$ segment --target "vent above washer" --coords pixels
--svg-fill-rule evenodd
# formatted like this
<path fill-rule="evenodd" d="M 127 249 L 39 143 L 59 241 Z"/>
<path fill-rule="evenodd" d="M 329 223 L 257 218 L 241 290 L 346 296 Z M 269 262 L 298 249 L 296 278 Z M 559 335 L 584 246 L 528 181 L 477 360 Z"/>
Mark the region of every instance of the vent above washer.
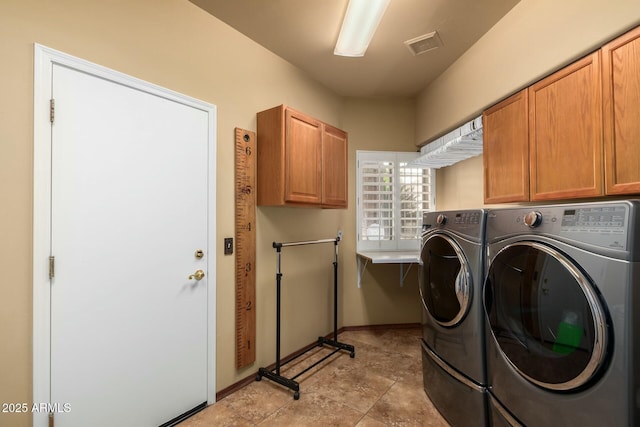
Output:
<path fill-rule="evenodd" d="M 430 33 L 405 41 L 404 43 L 413 54 L 415 56 L 435 49 L 439 47 L 444 46 L 436 30 Z"/>

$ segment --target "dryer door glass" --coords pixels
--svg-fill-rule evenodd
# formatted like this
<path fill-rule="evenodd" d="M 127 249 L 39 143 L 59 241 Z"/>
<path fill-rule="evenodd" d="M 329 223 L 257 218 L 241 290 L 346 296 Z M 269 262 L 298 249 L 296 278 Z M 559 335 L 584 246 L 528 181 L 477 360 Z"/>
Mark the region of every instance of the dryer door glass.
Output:
<path fill-rule="evenodd" d="M 462 321 L 470 306 L 471 280 L 468 264 L 459 246 L 449 237 L 445 235 L 436 234 L 425 237 L 421 253 L 422 267 L 420 277 L 420 291 L 423 304 L 428 313 L 442 326 L 451 327 L 455 326 Z"/>
<path fill-rule="evenodd" d="M 568 391 L 582 387 L 595 376 L 605 360 L 607 332 L 606 312 L 597 292 L 586 276 L 568 257 L 552 248 L 536 242 L 520 242 L 503 248 L 490 263 L 485 284 L 485 307 L 493 336 L 504 356 L 519 373 L 534 384 L 551 390 Z"/>

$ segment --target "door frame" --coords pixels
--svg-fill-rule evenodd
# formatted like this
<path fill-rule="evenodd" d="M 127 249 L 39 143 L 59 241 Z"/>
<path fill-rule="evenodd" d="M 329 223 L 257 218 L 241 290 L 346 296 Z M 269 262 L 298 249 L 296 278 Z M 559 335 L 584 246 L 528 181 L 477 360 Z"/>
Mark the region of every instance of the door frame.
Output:
<path fill-rule="evenodd" d="M 207 404 L 214 404 L 216 396 L 216 284 L 215 280 L 216 252 L 216 139 L 217 110 L 216 106 L 104 67 L 38 44 L 34 44 L 34 124 L 33 207 L 33 403 L 51 403 L 51 310 L 51 293 L 49 273 L 49 257 L 51 253 L 51 215 L 52 129 L 50 119 L 50 102 L 52 91 L 52 69 L 55 64 L 73 69 L 204 111 L 208 114 L 208 173 L 207 258 L 207 353 Z M 33 426 L 48 426 L 48 413 L 33 412 Z"/>

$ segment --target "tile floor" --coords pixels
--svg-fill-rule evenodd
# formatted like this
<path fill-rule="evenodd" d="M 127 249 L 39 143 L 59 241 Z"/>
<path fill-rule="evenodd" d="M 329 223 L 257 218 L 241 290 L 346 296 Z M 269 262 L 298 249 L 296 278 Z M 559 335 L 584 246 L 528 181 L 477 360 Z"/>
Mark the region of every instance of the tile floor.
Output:
<path fill-rule="evenodd" d="M 410 329 L 394 329 L 347 331 L 339 334 L 338 340 L 355 346 L 355 358 L 350 358 L 348 352 L 341 351 L 296 379 L 300 384 L 300 400 L 294 400 L 292 391 L 265 378 L 252 383 L 181 423 L 178 427 L 231 426 L 351 426 L 365 427 L 388 426 L 449 426 L 429 400 L 423 389 L 421 363 L 420 328 Z M 331 351 L 328 347 L 318 347 L 280 369 L 283 376 L 291 377 Z"/>

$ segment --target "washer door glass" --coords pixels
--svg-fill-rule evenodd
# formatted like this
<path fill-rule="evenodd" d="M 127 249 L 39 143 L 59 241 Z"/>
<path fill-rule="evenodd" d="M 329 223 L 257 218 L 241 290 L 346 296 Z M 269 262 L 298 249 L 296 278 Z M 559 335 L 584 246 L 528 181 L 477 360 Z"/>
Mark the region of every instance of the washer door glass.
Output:
<path fill-rule="evenodd" d="M 422 267 L 420 277 L 420 291 L 423 304 L 425 308 L 436 321 L 442 326 L 451 327 L 455 326 L 462 321 L 470 306 L 471 280 L 468 264 L 459 246 L 448 236 L 437 234 L 425 237 L 421 253 L 421 259 Z"/>
<path fill-rule="evenodd" d="M 485 285 L 485 307 L 492 333 L 501 351 L 509 362 L 521 375 L 538 386 L 555 391 L 566 391 L 579 388 L 592 379 L 604 362 L 606 349 L 606 314 L 597 292 L 586 276 L 563 254 L 545 245 L 534 242 L 520 242 L 506 247 L 499 252 L 490 264 Z"/>

